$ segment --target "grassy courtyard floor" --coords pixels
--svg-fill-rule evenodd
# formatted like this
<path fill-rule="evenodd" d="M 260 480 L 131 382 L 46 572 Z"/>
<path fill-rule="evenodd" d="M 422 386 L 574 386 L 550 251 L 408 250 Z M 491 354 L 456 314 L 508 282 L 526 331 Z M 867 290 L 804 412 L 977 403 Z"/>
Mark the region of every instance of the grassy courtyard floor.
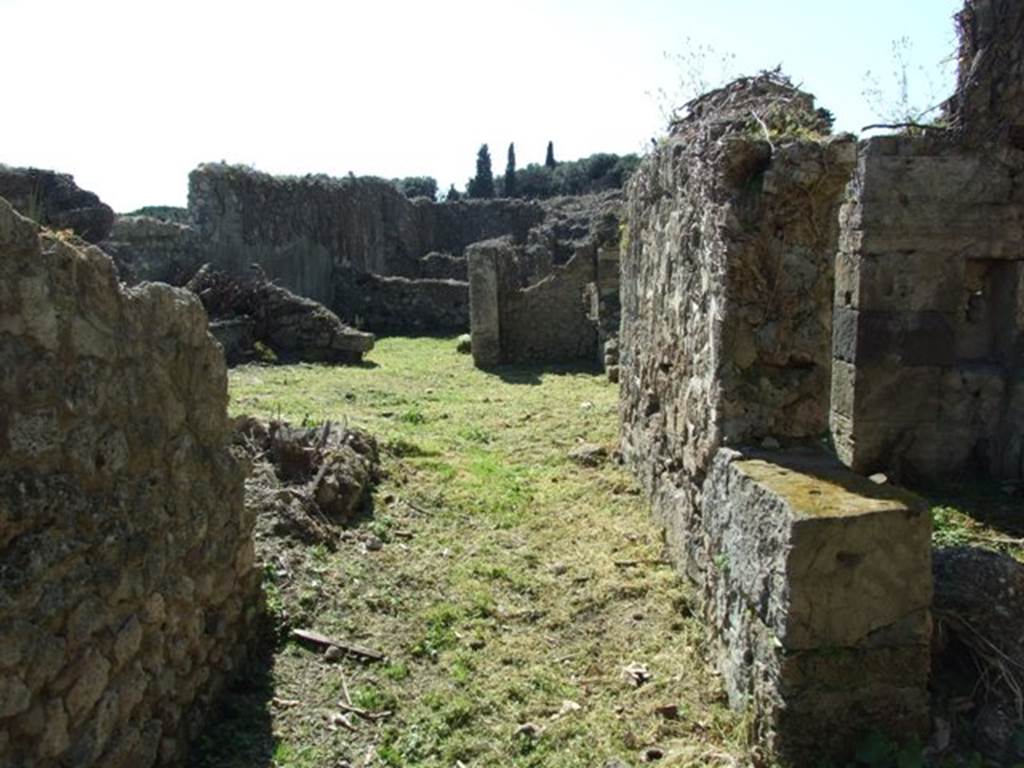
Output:
<path fill-rule="evenodd" d="M 485 374 L 455 350 L 454 339 L 382 339 L 362 366 L 248 366 L 231 371 L 231 412 L 299 422 L 343 421 L 373 433 L 381 444 L 385 477 L 374 492 L 371 509 L 345 531 L 338 548 L 282 544 L 265 567 L 266 604 L 280 634 L 270 653 L 228 697 L 220 718 L 203 735 L 193 764 L 202 768 L 361 768 L 372 766 L 623 768 L 655 759 L 660 766 L 751 765 L 746 721 L 726 708 L 694 594 L 662 560 L 661 538 L 631 477 L 611 460 L 593 469 L 576 465 L 566 455 L 584 442 L 615 450 L 618 390 L 600 375 L 580 369 L 512 367 Z M 936 546 L 976 544 L 1024 556 L 1018 503 L 1002 487 L 921 489 L 932 501 Z M 296 626 L 381 650 L 387 660 L 366 664 L 349 657 L 335 663 L 287 638 Z M 639 687 L 623 674 L 628 665 L 642 665 L 650 679 Z M 981 765 L 970 755 L 942 763 Z M 339 705 L 347 701 L 368 715 L 364 717 Z"/>
<path fill-rule="evenodd" d="M 228 699 L 224 719 L 203 738 L 197 766 L 247 766 L 535 766 L 600 768 L 618 758 L 633 766 L 661 751 L 661 766 L 746 763 L 746 724 L 725 706 L 691 590 L 662 561 L 661 538 L 632 479 L 612 462 L 586 469 L 568 460 L 567 452 L 584 442 L 616 447 L 617 388 L 595 372 L 558 368 L 511 368 L 492 373 L 477 371 L 450 339 L 382 339 L 362 367 L 295 366 L 238 368 L 231 375 L 232 412 L 304 422 L 341 421 L 375 434 L 382 445 L 386 477 L 374 493 L 373 511 L 354 525 L 336 551 L 317 546 L 291 552 L 284 563 L 267 563 L 268 604 L 281 624 L 304 627 L 380 649 L 388 659 L 370 665 L 349 659 L 333 664 L 290 640 L 279 643 L 264 672 L 256 672 Z M 352 713 L 340 720 L 346 688 L 354 707 L 388 715 L 372 721 Z M 640 687 L 623 677 L 630 664 L 644 665 L 651 679 Z"/>

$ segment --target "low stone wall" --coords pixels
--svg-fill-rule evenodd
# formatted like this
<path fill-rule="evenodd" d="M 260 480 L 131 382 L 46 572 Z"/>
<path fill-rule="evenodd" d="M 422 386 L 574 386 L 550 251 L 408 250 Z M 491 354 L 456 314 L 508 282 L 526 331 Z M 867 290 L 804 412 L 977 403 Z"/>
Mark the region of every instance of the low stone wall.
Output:
<path fill-rule="evenodd" d="M 196 230 L 188 225 L 146 216 L 118 216 L 109 235 L 99 244 L 102 250 L 113 258 L 123 281 L 129 284 L 135 284 L 146 281 L 182 285 L 190 279 L 204 262 L 202 244 Z"/>
<path fill-rule="evenodd" d="M 252 516 L 243 505 L 243 469 L 229 450 L 226 374 L 222 354 L 207 332 L 206 317 L 196 297 L 185 291 L 151 283 L 131 291 L 119 288 L 113 262 L 101 252 L 42 233 L 0 199 L 0 530 L 0 766 L 131 768 L 179 763 L 209 704 L 243 656 L 256 612 L 259 579 L 253 563 Z"/>
<path fill-rule="evenodd" d="M 1015 480 L 1024 478 L 1024 202 L 1018 193 L 1024 162 L 1015 149 L 992 147 L 983 152 L 945 139 L 882 136 L 862 144 L 857 171 L 842 212 L 843 231 L 837 263 L 834 364 L 832 387 L 832 435 L 840 457 L 859 472 L 879 471 L 928 480 L 968 474 Z"/>
<path fill-rule="evenodd" d="M 390 277 L 345 270 L 338 270 L 335 287 L 337 314 L 348 323 L 360 328 L 370 328 L 376 333 L 409 334 L 463 334 L 469 327 L 469 288 L 467 282 L 439 279 L 413 279 L 402 277 Z"/>

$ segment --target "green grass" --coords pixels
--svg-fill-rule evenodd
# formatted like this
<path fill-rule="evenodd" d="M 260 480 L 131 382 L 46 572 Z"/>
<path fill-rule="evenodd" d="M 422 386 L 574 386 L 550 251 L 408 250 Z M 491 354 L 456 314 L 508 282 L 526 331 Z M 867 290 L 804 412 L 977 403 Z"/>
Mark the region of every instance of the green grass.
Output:
<path fill-rule="evenodd" d="M 247 721 L 228 721 L 215 751 L 199 755 L 203 766 L 367 765 L 406 766 L 513 766 L 591 768 L 616 757 L 634 765 L 643 748 L 656 745 L 666 751 L 662 766 L 727 764 L 746 753 L 746 727 L 741 717 L 727 709 L 709 658 L 705 631 L 690 609 L 696 598 L 661 560 L 661 539 L 631 478 L 614 464 L 590 470 L 567 461 L 566 453 L 582 441 L 616 446 L 618 389 L 596 373 L 570 369 L 511 368 L 488 374 L 473 368 L 470 357 L 456 353 L 454 339 L 381 339 L 364 366 L 243 367 L 231 372 L 232 411 L 309 423 L 332 419 L 373 432 L 383 446 L 386 477 L 375 493 L 373 510 L 333 553 L 322 548 L 288 551 L 289 575 L 272 589 L 277 615 L 334 636 L 379 648 L 388 655 L 386 663 L 330 663 L 291 642 L 278 649 L 269 670 L 269 686 L 245 692 Z M 346 686 L 357 707 L 393 713 L 376 724 L 350 716 L 356 732 L 330 725 Z M 633 661 L 647 664 L 654 679 L 639 689 L 626 684 L 620 671 Z M 262 762 L 243 748 L 232 758 L 231 741 L 266 744 Z M 386 543 L 380 551 L 367 553 L 358 540 L 373 531 Z M 667 720 L 658 710 L 673 703 L 684 716 Z M 539 726 L 535 735 L 515 735 L 525 722 Z M 618 567 L 621 560 L 643 561 L 642 567 Z"/>

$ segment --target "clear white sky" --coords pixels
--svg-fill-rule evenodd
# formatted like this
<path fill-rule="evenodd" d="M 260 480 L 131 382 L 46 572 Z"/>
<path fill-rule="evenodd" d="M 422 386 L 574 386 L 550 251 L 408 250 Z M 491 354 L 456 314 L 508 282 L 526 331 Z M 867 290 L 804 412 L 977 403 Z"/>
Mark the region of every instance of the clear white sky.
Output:
<path fill-rule="evenodd" d="M 5 114 L 0 115 L 0 162 L 65 170 L 120 211 L 148 204 L 185 204 L 188 171 L 202 161 L 247 162 L 270 173 L 373 174 L 383 176 L 433 175 L 445 189 L 451 181 L 461 188 L 473 171 L 477 147 L 489 143 L 496 173 L 503 171 L 508 142 L 515 141 L 519 166 L 542 161 L 547 140 L 554 140 L 557 158 L 570 159 L 600 151 L 638 152 L 663 126 L 652 91 L 672 87 L 676 73 L 664 54 L 682 52 L 688 38 L 736 55 L 736 70 L 745 74 L 779 65 L 837 115 L 839 128 L 855 131 L 875 118 L 862 97 L 867 69 L 876 69 L 891 83 L 891 41 L 906 34 L 914 43 L 914 63 L 931 71 L 942 96 L 952 87 L 950 70 L 940 72 L 939 62 L 954 51 L 953 17 L 960 0 L 779 0 L 520 0 L 504 3 L 487 0 L 275 0 L 0 0 L 0 66 Z"/>

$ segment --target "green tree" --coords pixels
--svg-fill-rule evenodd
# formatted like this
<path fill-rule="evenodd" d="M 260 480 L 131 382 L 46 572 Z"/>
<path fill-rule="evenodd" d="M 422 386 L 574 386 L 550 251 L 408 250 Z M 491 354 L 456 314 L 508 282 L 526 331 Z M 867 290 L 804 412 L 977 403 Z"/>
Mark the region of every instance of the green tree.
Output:
<path fill-rule="evenodd" d="M 409 177 L 398 179 L 394 179 L 393 182 L 404 195 L 411 199 L 417 197 L 426 197 L 434 200 L 437 196 L 438 188 L 437 182 L 433 177 L 425 176 L 423 177 Z"/>
<path fill-rule="evenodd" d="M 554 169 L 557 164 L 554 155 L 553 141 L 549 141 L 547 145 L 545 161 L 544 166 L 550 169 Z"/>
<path fill-rule="evenodd" d="M 516 173 L 516 161 L 514 143 L 509 144 L 507 158 L 507 163 L 504 178 L 504 197 L 516 197 L 518 191 Z"/>
<path fill-rule="evenodd" d="M 454 183 L 452 183 L 447 193 L 445 198 L 447 202 L 453 202 L 461 200 L 462 196 L 455 187 Z"/>
<path fill-rule="evenodd" d="M 493 198 L 495 194 L 495 187 L 488 144 L 483 144 L 478 151 L 476 166 L 476 175 L 467 183 L 466 196 L 472 198 Z"/>

